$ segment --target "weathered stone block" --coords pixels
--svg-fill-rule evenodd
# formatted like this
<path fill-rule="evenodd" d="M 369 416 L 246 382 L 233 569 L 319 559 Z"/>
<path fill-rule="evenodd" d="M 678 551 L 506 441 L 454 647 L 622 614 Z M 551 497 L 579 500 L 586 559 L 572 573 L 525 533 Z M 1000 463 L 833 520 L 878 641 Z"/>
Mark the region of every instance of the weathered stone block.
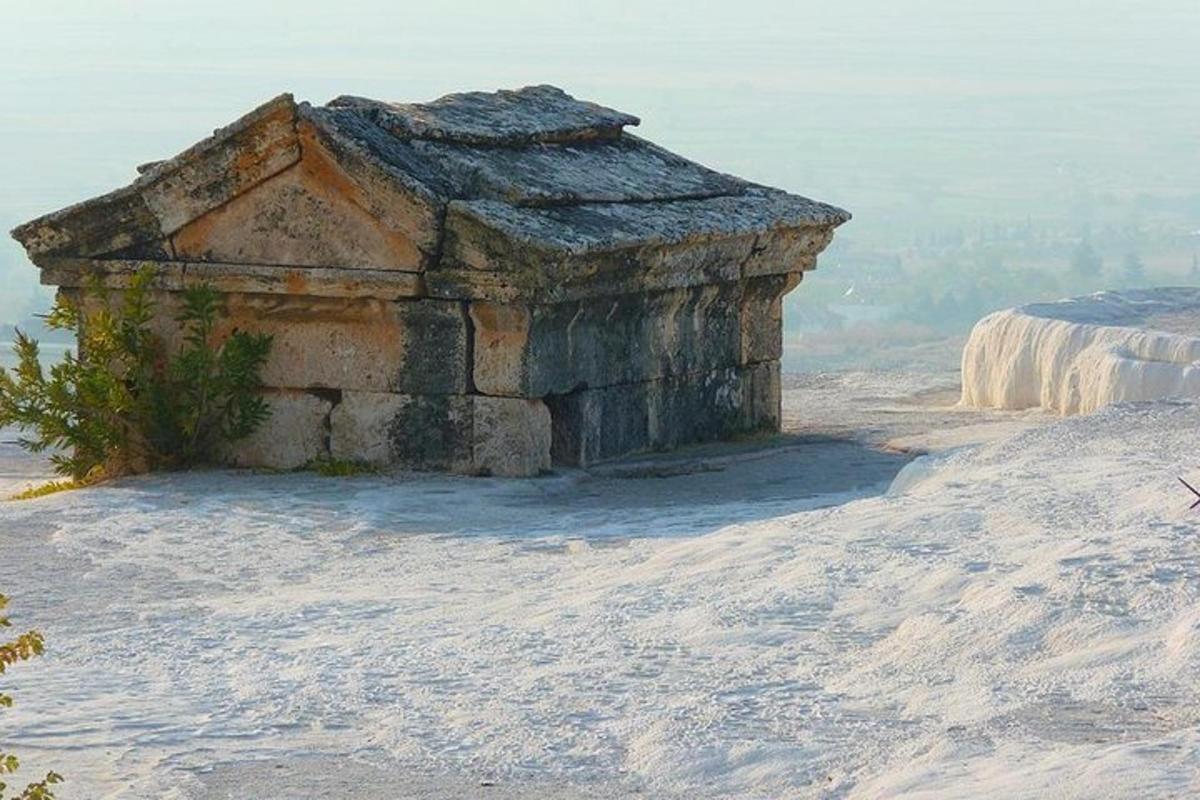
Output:
<path fill-rule="evenodd" d="M 781 353 L 781 296 L 799 279 L 799 273 L 648 294 L 632 294 L 550 305 L 471 303 L 470 313 L 474 329 L 474 382 L 477 390 L 487 395 L 533 397 L 656 379 L 778 359 Z"/>
<path fill-rule="evenodd" d="M 133 185 L 139 189 L 147 205 L 158 219 L 163 233 L 168 235 L 196 217 L 222 205 L 296 162 L 301 156 L 296 134 L 296 106 L 291 95 L 280 95 L 172 159 L 150 166 Z"/>
<path fill-rule="evenodd" d="M 288 267 L 205 262 L 201 263 L 184 263 L 184 285 L 193 285 L 203 282 L 222 292 L 252 294 L 284 294 L 316 297 L 361 298 L 392 300 L 423 297 L 425 293 L 422 276 L 418 273 L 396 270 L 381 270 L 356 268 Z"/>
<path fill-rule="evenodd" d="M 531 394 L 564 393 L 581 386 L 595 387 L 634 382 L 670 375 L 700 372 L 737 363 L 738 343 L 737 307 L 741 288 L 736 284 L 719 284 L 658 293 L 627 295 L 572 305 L 543 307 L 535 316 L 527 362 Z"/>
<path fill-rule="evenodd" d="M 445 250 L 442 260 L 427 276 L 430 291 L 434 296 L 534 303 L 550 303 L 736 281 L 741 277 L 740 264 L 751 255 L 757 237 L 751 233 L 720 240 L 699 239 L 670 244 L 656 242 L 613 250 L 586 251 L 587 240 L 579 240 L 580 252 L 547 247 L 545 242 L 508 238 L 457 203 L 451 203 L 447 215 Z M 491 211 L 507 212 L 489 201 L 479 204 Z M 575 240 L 568 237 L 558 245 L 568 249 Z"/>
<path fill-rule="evenodd" d="M 747 365 L 762 362 L 779 360 L 782 356 L 782 297 L 800 282 L 803 273 L 797 272 L 781 275 L 769 276 L 746 281 L 739 311 L 741 355 L 740 364 Z"/>
<path fill-rule="evenodd" d="M 40 265 L 42 257 L 64 254 L 75 256 L 90 256 L 116 251 L 148 241 L 160 239 L 163 234 L 158 220 L 147 205 L 142 195 L 133 188 L 125 188 L 22 225 L 13 231 L 13 235 L 26 248 L 31 260 Z"/>
<path fill-rule="evenodd" d="M 397 142 L 376 126 L 353 115 L 341 115 L 328 108 L 315 108 L 306 103 L 298 106 L 300 120 L 296 128 L 305 153 L 316 152 L 337 165 L 349 181 L 341 183 L 351 201 L 378 219 L 383 226 L 410 240 L 431 260 L 438 252 L 441 239 L 441 221 L 445 202 L 416 176 L 399 167 L 394 152 Z"/>
<path fill-rule="evenodd" d="M 228 312 L 216 334 L 221 337 L 236 329 L 264 332 L 274 337 L 270 356 L 261 376 L 265 385 L 301 388 L 322 387 L 350 390 L 432 394 L 465 392 L 467 385 L 467 327 L 461 304 L 426 300 L 394 302 L 252 295 L 229 295 L 227 306 Z"/>
<path fill-rule="evenodd" d="M 745 390 L 741 424 L 745 426 L 738 432 L 754 432 L 758 431 L 777 432 L 781 429 L 782 415 L 782 385 L 780 365 L 778 361 L 770 361 L 743 368 L 742 379 Z"/>
<path fill-rule="evenodd" d="M 473 340 L 472 381 L 477 390 L 486 394 L 500 396 L 518 396 L 534 394 L 528 391 L 529 377 L 528 362 L 531 330 L 534 312 L 527 306 L 517 304 L 477 303 L 469 304 L 468 311 L 472 326 Z"/>
<path fill-rule="evenodd" d="M 418 469 L 446 470 L 460 473 L 515 477 L 535 475 L 550 468 L 551 424 L 549 412 L 541 401 L 514 398 L 495 398 L 467 395 L 417 396 L 381 393 L 345 392 L 330 416 L 330 451 L 334 458 L 359 459 L 381 465 L 395 465 Z"/>
<path fill-rule="evenodd" d="M 574 206 L 524 207 L 489 199 L 451 201 L 448 207 L 443 258 L 434 273 L 446 270 L 450 275 L 431 274 L 431 290 L 443 297 L 454 291 L 472 299 L 490 299 L 497 287 L 486 273 L 502 272 L 511 294 L 503 299 L 523 299 L 530 302 L 552 302 L 568 299 L 561 294 L 573 287 L 597 295 L 668 288 L 736 280 L 743 277 L 799 271 L 813 267 L 817 255 L 848 215 L 830 206 L 774 190 L 754 189 L 736 195 L 650 203 L 592 203 Z"/>
<path fill-rule="evenodd" d="M 835 230 L 830 226 L 807 226 L 798 228 L 775 231 L 769 236 L 760 236 L 752 255 L 742 264 L 742 277 L 748 278 L 758 276 L 809 270 L 815 267 L 817 255 L 831 242 Z"/>
<path fill-rule="evenodd" d="M 387 428 L 388 462 L 415 469 L 428 469 L 467 473 L 472 473 L 473 407 L 470 397 L 459 395 L 420 395 L 404 397 Z"/>
<path fill-rule="evenodd" d="M 266 178 L 288 167 L 300 158 L 300 149 L 295 132 L 295 105 L 291 96 L 284 94 L 268 102 L 173 158 L 150 165 L 132 185 L 40 218 L 17 228 L 13 233 L 36 262 L 44 255 L 90 256 L 113 253 L 160 239 L 190 220 L 222 204 Z"/>
<path fill-rule="evenodd" d="M 518 91 L 502 90 L 496 94 L 473 92 L 452 94 L 430 103 L 388 103 L 344 94 L 330 102 L 330 107 L 355 109 L 369 115 L 381 126 L 403 139 L 418 138 L 438 141 L 503 146 L 537 143 L 582 143 L 616 138 L 624 126 L 639 124 L 639 118 L 589 102 L 580 102 L 556 87 L 543 85 L 526 87 Z"/>
<path fill-rule="evenodd" d="M 411 396 L 388 393 L 343 391 L 340 402 L 333 408 L 330 417 L 330 454 L 332 458 L 378 465 L 389 465 L 393 460 L 390 438 L 390 427 L 402 410 L 411 400 Z"/>
<path fill-rule="evenodd" d="M 473 473 L 507 477 L 530 476 L 551 469 L 551 414 L 545 404 L 538 400 L 473 396 Z"/>
<path fill-rule="evenodd" d="M 735 365 L 740 355 L 738 316 L 741 288 L 738 284 L 722 284 L 651 294 L 633 294 L 569 303 L 530 306 L 474 303 L 469 307 L 475 331 L 474 382 L 480 392 L 491 395 L 540 397 L 549 394 L 563 394 L 585 387 L 595 388 Z"/>
<path fill-rule="evenodd" d="M 226 310 L 213 332 L 218 343 L 236 330 L 270 334 L 273 338 L 271 350 L 260 376 L 264 385 L 278 388 L 355 390 L 420 394 L 463 394 L 468 390 L 469 346 L 466 315 L 461 303 L 428 299 L 389 302 L 372 299 L 230 293 L 224 296 Z M 155 291 L 157 312 L 151 326 L 173 350 L 181 345 L 183 332 L 176 321 L 181 307 L 181 296 L 177 292 Z M 122 292 L 113 291 L 109 302 L 120 303 Z"/>
<path fill-rule="evenodd" d="M 170 237 L 177 259 L 260 264 L 388 269 L 418 271 L 424 267 L 424 255 L 411 239 L 390 229 L 349 199 L 345 186 L 351 182 L 317 149 L 306 151 L 301 161 L 220 207 L 184 225 Z"/>
<path fill-rule="evenodd" d="M 304 391 L 282 389 L 267 389 L 262 392 L 271 410 L 271 415 L 255 432 L 245 439 L 230 444 L 225 452 L 226 460 L 233 465 L 289 469 L 299 468 L 328 454 L 329 420 L 333 404 L 331 398 Z"/>
<path fill-rule="evenodd" d="M 752 432 L 778 430 L 780 421 L 779 366 L 773 362 L 741 368 L 733 367 L 698 375 L 677 376 L 655 381 L 584 390 L 547 399 L 553 426 L 552 456 L 555 463 L 583 466 L 641 450 L 664 449 L 687 443 L 719 439 Z"/>

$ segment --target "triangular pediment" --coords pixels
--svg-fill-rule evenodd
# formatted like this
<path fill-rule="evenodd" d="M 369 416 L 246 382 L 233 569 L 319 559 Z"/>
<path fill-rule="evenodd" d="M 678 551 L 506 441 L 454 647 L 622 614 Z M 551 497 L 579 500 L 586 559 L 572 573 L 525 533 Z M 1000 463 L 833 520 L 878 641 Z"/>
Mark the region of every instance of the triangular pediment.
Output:
<path fill-rule="evenodd" d="M 437 246 L 439 207 L 417 184 L 400 182 L 353 141 L 321 123 L 308 106 L 297 106 L 290 95 L 281 95 L 172 159 L 150 164 L 131 185 L 24 224 L 12 232 L 37 264 L 64 258 L 122 259 L 133 258 L 265 264 L 421 270 Z"/>
<path fill-rule="evenodd" d="M 97 257 L 161 241 L 184 224 L 216 208 L 260 182 L 296 163 L 301 157 L 296 131 L 296 106 L 291 96 L 285 94 L 272 100 L 175 157 L 149 166 L 131 185 L 26 223 L 12 232 L 36 262 L 41 257 Z"/>
<path fill-rule="evenodd" d="M 302 158 L 297 163 L 184 226 L 169 237 L 170 250 L 175 260 L 298 266 L 353 267 L 418 271 L 423 268 L 424 255 L 410 237 L 389 228 L 355 200 L 360 193 L 321 147 L 310 145 L 302 148 Z"/>

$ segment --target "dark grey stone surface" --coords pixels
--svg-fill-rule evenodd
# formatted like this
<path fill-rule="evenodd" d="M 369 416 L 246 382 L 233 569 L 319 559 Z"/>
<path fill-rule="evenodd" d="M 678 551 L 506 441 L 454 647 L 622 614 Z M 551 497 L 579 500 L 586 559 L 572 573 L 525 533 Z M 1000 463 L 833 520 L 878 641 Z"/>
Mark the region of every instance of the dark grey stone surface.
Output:
<path fill-rule="evenodd" d="M 836 226 L 850 218 L 847 213 L 830 205 L 780 191 L 758 187 L 749 189 L 744 194 L 669 202 L 583 204 L 549 208 L 523 208 L 492 200 L 455 202 L 451 205 L 454 212 L 478 219 L 504 237 L 523 243 L 578 255 L 650 245 L 680 245 L 697 238 L 716 239 L 768 233 L 779 229 Z"/>
<path fill-rule="evenodd" d="M 531 397 L 568 393 L 580 388 L 594 388 L 652 380 L 673 375 L 699 374 L 721 368 L 780 359 L 781 332 L 778 299 L 789 286 L 786 276 L 769 276 L 746 281 L 523 307 L 527 327 L 523 337 L 503 337 L 486 326 L 491 315 L 473 312 L 475 337 L 474 358 L 476 386 L 484 394 Z"/>
<path fill-rule="evenodd" d="M 387 436 L 392 462 L 398 465 L 419 469 L 470 472 L 473 460 L 473 410 L 471 397 L 459 395 L 418 395 L 403 398 L 398 412 L 388 427 Z"/>
<path fill-rule="evenodd" d="M 517 398 L 496 398 L 473 395 L 412 396 L 408 395 L 376 395 L 385 442 L 384 462 L 390 465 L 419 470 L 445 470 L 476 475 L 515 476 L 528 477 L 550 469 L 550 414 L 540 401 Z M 338 425 L 347 420 L 334 421 L 334 436 L 338 436 Z"/>
<path fill-rule="evenodd" d="M 530 335 L 525 357 L 527 381 L 526 396 L 568 393 L 581 386 L 596 387 L 644 381 L 662 376 L 695 373 L 738 364 L 740 346 L 738 302 L 742 289 L 735 283 L 662 293 L 630 295 L 572 303 L 535 307 L 532 311 Z"/>
<path fill-rule="evenodd" d="M 714 171 L 639 138 L 628 135 L 579 143 L 545 143 L 516 147 L 484 147 L 443 140 L 406 139 L 394 136 L 362 114 L 347 108 L 314 108 L 301 105 L 302 116 L 337 136 L 354 141 L 373 158 L 395 170 L 396 179 L 410 189 L 415 181 L 424 190 L 444 201 L 485 198 L 525 206 L 538 206 L 601 202 L 632 202 L 709 197 L 740 193 L 751 184 Z"/>
<path fill-rule="evenodd" d="M 732 367 L 698 375 L 675 376 L 661 380 L 586 390 L 545 398 L 552 417 L 552 458 L 556 464 L 582 466 L 640 451 L 670 449 L 681 444 L 717 440 L 750 433 L 778 431 L 780 420 L 780 380 L 778 363 L 773 362 L 743 367 Z"/>
<path fill-rule="evenodd" d="M 461 142 L 485 145 L 505 145 L 563 141 L 576 141 L 618 135 L 624 126 L 640 124 L 639 118 L 597 104 L 577 100 L 555 86 L 539 85 L 494 92 L 471 92 L 451 94 L 428 103 L 388 103 L 352 96 L 340 96 L 329 103 L 331 107 L 349 108 L 369 116 L 376 123 L 397 137 Z"/>
<path fill-rule="evenodd" d="M 402 301 L 395 304 L 397 319 L 402 329 L 403 355 L 390 387 L 391 391 L 414 394 L 450 394 L 467 392 L 470 386 L 470 333 L 464 308 L 461 303 L 439 302 L 426 299 L 415 301 Z"/>
<path fill-rule="evenodd" d="M 745 281 L 739 309 L 741 356 L 740 363 L 745 364 L 780 360 L 783 354 L 782 337 L 782 297 L 799 283 L 800 274 L 791 275 L 785 274 L 760 277 Z"/>
<path fill-rule="evenodd" d="M 549 144 L 518 148 L 482 148 L 438 142 L 416 141 L 402 143 L 418 158 L 441 167 L 445 184 L 455 188 L 453 198 L 489 198 L 520 206 L 546 206 L 588 203 L 627 202 L 699 198 L 740 193 L 748 184 L 735 178 L 718 173 L 638 138 L 624 136 L 585 144 Z"/>
<path fill-rule="evenodd" d="M 526 209 L 492 200 L 473 200 L 454 204 L 454 210 L 480 219 L 499 233 L 517 240 L 577 254 L 648 245 L 677 245 L 698 236 L 714 239 L 749 234 L 765 234 L 783 228 L 825 227 L 840 224 L 851 216 L 829 204 L 784 192 L 758 187 L 733 196 L 675 201 L 671 203 L 601 203 L 537 209 Z"/>

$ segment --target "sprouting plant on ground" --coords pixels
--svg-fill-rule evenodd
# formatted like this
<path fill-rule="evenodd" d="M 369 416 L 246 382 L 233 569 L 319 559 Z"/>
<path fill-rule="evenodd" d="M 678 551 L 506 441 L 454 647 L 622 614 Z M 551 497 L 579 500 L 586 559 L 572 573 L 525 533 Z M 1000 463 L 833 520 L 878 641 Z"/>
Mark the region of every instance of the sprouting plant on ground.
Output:
<path fill-rule="evenodd" d="M 16 755 L 0 750 L 0 800 L 10 796 L 15 800 L 53 800 L 55 796 L 51 787 L 62 782 L 62 776 L 55 772 L 49 772 L 39 781 L 28 784 L 18 795 L 9 795 L 7 784 L 3 777 L 15 773 L 19 769 L 20 763 Z M 12 640 L 0 643 L 0 675 L 5 674 L 9 667 L 43 654 L 44 648 L 44 639 L 38 631 L 28 631 Z M 0 594 L 0 628 L 10 628 L 11 623 L 4 611 L 8 603 L 8 597 Z M 13 698 L 0 690 L 0 707 L 8 708 L 13 705 Z"/>
<path fill-rule="evenodd" d="M 82 480 L 66 479 L 57 481 L 51 481 L 31 487 L 11 495 L 10 500 L 29 500 L 87 486 L 89 482 Z"/>
<path fill-rule="evenodd" d="M 220 294 L 204 283 L 181 291 L 177 320 L 182 342 L 170 349 L 152 325 L 159 318 L 152 289 L 154 269 L 144 268 L 117 294 L 91 280 L 80 298 L 61 292 L 46 320 L 49 328 L 74 332 L 77 337 L 77 355 L 69 352 L 61 362 L 44 369 L 37 341 L 18 330 L 14 347 L 18 364 L 13 370 L 0 371 L 0 425 L 15 425 L 27 434 L 19 443 L 32 452 L 48 451 L 56 472 L 80 482 L 126 473 L 188 466 L 218 460 L 222 446 L 251 434 L 270 413 L 258 391 L 260 371 L 271 347 L 271 336 L 235 330 L 221 341 L 214 334 L 223 313 Z"/>

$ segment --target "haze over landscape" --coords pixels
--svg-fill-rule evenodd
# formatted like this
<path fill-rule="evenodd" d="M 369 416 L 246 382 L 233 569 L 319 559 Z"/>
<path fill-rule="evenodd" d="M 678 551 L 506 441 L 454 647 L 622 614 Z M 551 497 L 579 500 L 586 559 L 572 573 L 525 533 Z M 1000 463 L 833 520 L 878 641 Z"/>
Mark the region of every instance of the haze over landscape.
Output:
<path fill-rule="evenodd" d="M 961 334 L 983 313 L 1005 306 L 1113 286 L 1200 282 L 1200 159 L 1195 158 L 1200 60 L 1194 37 L 1200 11 L 1188 0 L 1084 2 L 855 2 L 837 5 L 797 2 L 604 4 L 449 2 L 432 15 L 400 4 L 342 3 L 332 25 L 327 3 L 292 3 L 284 14 L 272 5 L 239 3 L 27 2 L 10 3 L 0 53 L 2 228 L 127 183 L 139 163 L 171 155 L 282 90 L 319 103 L 342 93 L 418 101 L 455 91 L 548 83 L 643 117 L 638 134 L 718 169 L 841 205 L 856 214 L 806 283 L 788 297 L 786 369 L 906 358 L 889 347 Z M 19 246 L 6 237 L 0 247 L 0 323 L 24 322 L 50 302 Z"/>

